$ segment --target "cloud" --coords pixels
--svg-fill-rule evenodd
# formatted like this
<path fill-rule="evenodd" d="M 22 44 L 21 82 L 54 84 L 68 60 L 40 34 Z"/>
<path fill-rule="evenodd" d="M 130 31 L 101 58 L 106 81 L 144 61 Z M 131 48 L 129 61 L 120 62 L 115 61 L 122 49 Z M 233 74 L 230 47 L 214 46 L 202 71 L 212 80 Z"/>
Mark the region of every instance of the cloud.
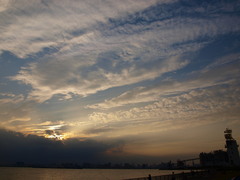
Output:
<path fill-rule="evenodd" d="M 37 163 L 64 163 L 69 162 L 73 163 L 94 162 L 99 162 L 100 159 L 103 162 L 108 162 L 112 159 L 106 155 L 106 151 L 112 148 L 120 146 L 117 142 L 113 143 L 107 142 L 98 142 L 94 140 L 88 139 L 81 139 L 83 140 L 75 139 L 70 139 L 62 141 L 59 141 L 47 139 L 40 136 L 32 135 L 26 135 L 17 132 L 0 129 L 0 140 L 1 144 L 0 155 L 1 159 L 0 163 L 15 163 L 19 161 L 24 162 L 28 164 Z"/>
<path fill-rule="evenodd" d="M 83 30 L 90 28 L 100 22 L 105 22 L 109 17 L 113 18 L 117 16 L 124 16 L 125 14 L 134 12 L 150 6 L 157 1 L 153 0 L 147 2 L 142 0 L 135 3 L 131 0 L 125 0 L 120 2 L 110 1 L 93 1 L 89 2 L 81 1 L 81 2 L 73 0 L 67 3 L 64 1 L 33 1 L 20 0 L 22 1 L 10 1 L 7 7 L 5 6 L 2 18 L 1 19 L 1 26 L 5 26 L 1 31 L 1 44 L 0 49 L 10 51 L 20 57 L 24 57 L 41 51 L 45 48 L 53 47 L 54 48 L 61 48 L 65 43 L 65 39 L 71 39 L 73 34 L 77 34 Z M 0 1 L 5 5 L 7 1 Z M 31 43 L 31 46 L 26 45 Z M 18 31 L 18 33 L 14 32 Z"/>
<path fill-rule="evenodd" d="M 103 124 L 109 128 L 116 128 L 115 135 L 130 134 L 136 134 L 146 132 L 157 132 L 167 130 L 179 129 L 188 127 L 192 127 L 205 124 L 210 124 L 214 122 L 226 121 L 228 124 L 238 119 L 239 115 L 238 109 L 239 105 L 239 97 L 238 95 L 240 90 L 238 85 L 218 85 L 210 87 L 192 90 L 169 97 L 162 97 L 153 103 L 140 107 L 135 107 L 128 110 L 119 110 L 111 112 L 94 112 L 88 118 L 100 126 Z"/>
<path fill-rule="evenodd" d="M 127 85 L 146 80 L 153 79 L 167 72 L 176 70 L 186 65 L 187 61 L 182 60 L 176 56 L 166 60 L 160 60 L 152 62 L 141 62 L 134 64 L 124 63 L 120 56 L 118 58 L 116 63 L 123 64 L 118 66 L 118 71 L 114 71 L 113 68 L 114 59 L 105 59 L 110 64 L 104 67 L 100 60 L 95 62 L 93 61 L 81 61 L 82 57 L 74 58 L 66 60 L 64 59 L 60 59 L 49 61 L 43 61 L 39 63 L 31 63 L 28 67 L 24 67 L 15 77 L 11 77 L 11 79 L 21 81 L 26 84 L 30 84 L 32 86 L 33 90 L 30 95 L 30 99 L 34 99 L 42 102 L 49 99 L 56 94 L 63 94 L 67 96 L 71 93 L 83 96 L 95 93 L 101 90 L 105 90 L 112 87 Z M 154 66 L 150 65 L 154 62 Z"/>
<path fill-rule="evenodd" d="M 65 122 L 50 118 L 45 114 L 41 114 L 41 110 L 36 106 L 36 102 L 26 100 L 22 94 L 18 95 L 13 94 L 9 93 L 1 93 L 0 96 L 3 99 L 0 99 L 0 126 L 15 131 L 20 131 L 27 134 L 35 134 L 39 135 L 44 136 L 48 134 L 52 131 L 58 135 L 62 135 L 70 137 L 70 130 L 71 126 L 69 121 L 67 126 Z"/>
<path fill-rule="evenodd" d="M 45 133 L 49 135 L 54 135 L 54 131 L 52 130 L 45 130 Z"/>
<path fill-rule="evenodd" d="M 238 81 L 240 71 L 239 70 L 239 54 L 232 54 L 221 58 L 210 64 L 206 67 L 204 69 L 193 72 L 189 74 L 189 77 L 186 76 L 184 79 L 180 80 L 169 79 L 165 80 L 153 85 L 145 87 L 138 87 L 132 90 L 125 92 L 118 96 L 100 103 L 87 106 L 90 108 L 99 109 L 105 109 L 127 105 L 137 103 L 156 101 L 160 99 L 164 96 L 175 95 L 183 93 L 188 92 L 195 89 L 204 88 L 218 85 L 225 84 L 231 85 L 233 83 L 237 83 Z"/>
<path fill-rule="evenodd" d="M 98 127 L 96 128 L 91 128 L 84 130 L 84 133 L 87 134 L 97 134 L 98 135 L 102 133 L 111 132 L 115 130 L 112 128 L 102 127 Z"/>
<path fill-rule="evenodd" d="M 74 1 L 39 1 L 19 0 L 21 1 L 0 1 L 4 4 L 0 10 L 0 27 L 1 38 L 0 51 L 8 51 L 21 58 L 25 62 L 19 64 L 15 73 L 11 72 L 11 76 L 6 80 L 12 80 L 27 85 L 26 95 L 2 94 L 0 102 L 0 125 L 13 130 L 20 130 L 26 134 L 49 135 L 65 135 L 69 137 L 77 136 L 107 138 L 158 132 L 191 127 L 223 121 L 238 124 L 239 110 L 239 53 L 233 54 L 234 46 L 238 47 L 238 42 L 225 44 L 219 49 L 218 37 L 225 42 L 224 37 L 230 36 L 239 38 L 239 16 L 236 12 L 239 2 L 210 2 L 206 4 L 201 2 L 163 1 L 126 0 L 122 1 Z M 122 146 L 114 146 L 103 148 L 103 152 L 122 150 Z M 194 58 L 200 53 L 207 49 L 208 60 L 204 57 Z M 219 53 L 218 61 L 213 53 Z M 56 99 L 68 101 L 55 102 Z M 6 56 L 6 62 L 12 57 Z M 73 101 L 69 102 L 70 98 L 77 98 Z M 57 145 L 61 149 L 64 145 Z"/>
<path fill-rule="evenodd" d="M 21 123 L 25 124 L 26 122 L 31 120 L 31 116 L 30 118 L 29 113 L 34 107 L 34 104 L 36 104 L 29 101 L 27 102 L 22 94 L 17 95 L 9 93 L 0 93 L 0 98 L 1 96 L 0 103 L 0 126 L 6 127 L 10 127 L 9 124 L 12 123 L 17 125 L 17 124 Z"/>
<path fill-rule="evenodd" d="M 22 94 L 18 95 L 17 95 L 10 93 L 0 93 L 0 98 L 1 96 L 0 103 L 3 104 L 11 103 L 15 104 L 24 100 L 24 96 Z"/>
<path fill-rule="evenodd" d="M 8 6 L 9 0 L 0 0 L 0 12 L 3 11 L 5 11 L 6 10 Z"/>
<path fill-rule="evenodd" d="M 143 134 L 135 136 L 127 136 L 120 138 L 111 138 L 99 141 L 87 138 L 74 138 L 62 141 L 44 138 L 44 137 L 33 135 L 27 135 L 17 132 L 0 129 L 0 141 L 1 145 L 0 154 L 0 164 L 3 165 L 15 164 L 17 162 L 23 162 L 27 165 L 39 165 L 43 164 L 44 165 L 55 164 L 60 165 L 63 163 L 76 163 L 80 165 L 84 163 L 109 163 L 107 162 L 116 163 L 124 163 L 128 162 L 143 163 L 159 163 L 162 161 L 170 161 L 168 160 L 183 157 L 187 152 L 195 155 L 198 150 L 196 145 L 194 149 L 189 148 L 189 139 L 192 144 L 191 136 L 190 136 L 178 131 L 179 135 L 177 137 L 170 132 L 162 134 L 157 138 L 150 134 Z M 184 143 L 185 146 L 179 149 L 177 154 L 172 151 L 176 145 L 179 146 Z M 145 145 L 141 146 L 143 142 Z M 165 147 L 167 148 L 160 148 Z"/>
<path fill-rule="evenodd" d="M 108 39 L 111 35 L 116 36 L 113 40 L 121 40 L 121 37 L 127 37 L 131 36 L 130 40 L 141 42 L 145 41 L 144 33 L 148 31 L 147 36 L 151 36 L 155 35 L 161 40 L 162 44 L 175 41 L 186 41 L 189 39 L 194 39 L 202 35 L 212 35 L 228 31 L 235 31 L 239 30 L 236 24 L 238 18 L 233 16 L 229 17 L 223 15 L 219 18 L 214 16 L 210 21 L 203 18 L 175 18 L 183 12 L 187 16 L 192 15 L 198 7 L 181 7 L 178 2 L 169 0 L 165 1 L 158 1 L 154 0 L 148 1 L 138 1 L 137 3 L 131 0 L 127 0 L 119 2 L 111 1 L 103 1 L 79 2 L 73 0 L 67 3 L 56 1 L 22 1 L 10 1 L 6 7 L 7 1 L 1 1 L 4 5 L 5 9 L 1 23 L 4 27 L 1 32 L 1 39 L 2 43 L 1 50 L 7 50 L 12 52 L 20 57 L 24 57 L 42 51 L 46 48 L 74 50 L 74 47 L 80 47 L 94 40 L 103 40 L 107 34 Z M 228 6 L 232 7 L 230 2 L 227 7 L 222 8 L 222 11 L 226 10 Z M 108 19 L 113 19 L 115 23 L 110 23 Z M 216 7 L 210 6 L 208 12 Z M 204 12 L 198 11 L 199 15 Z M 121 34 L 125 34 L 125 36 L 118 36 Z M 100 22 L 104 27 L 99 26 Z M 31 47 L 26 45 L 31 43 Z M 231 12 L 231 8 L 227 10 Z"/>
<path fill-rule="evenodd" d="M 205 11 L 211 11 L 212 6 L 202 12 L 194 4 L 191 8 L 179 6 L 179 3 L 174 1 L 136 1 L 127 0 L 122 2 L 108 1 L 104 3 L 101 1 L 82 2 L 72 1 L 68 3 L 51 1 L 47 2 L 43 1 L 34 1 L 26 3 L 19 2 L 11 6 L 5 13 L 6 17 L 12 13 L 14 18 L 4 18 L 2 23 L 6 25 L 1 34 L 2 47 L 0 49 L 10 51 L 22 58 L 31 55 L 35 56 L 40 59 L 36 62 L 31 63 L 20 70 L 16 76 L 11 79 L 30 85 L 33 89 L 29 97 L 40 102 L 46 101 L 57 94 L 63 94 L 67 98 L 71 98 L 71 93 L 84 96 L 114 87 L 132 84 L 147 80 L 151 80 L 160 76 L 165 73 L 174 71 L 184 67 L 189 61 L 182 59 L 183 55 L 196 51 L 203 47 L 205 43 L 209 42 L 206 37 L 211 38 L 228 33 L 234 33 L 239 31 L 239 18 L 235 15 L 229 16 L 220 12 L 228 10 L 224 8 L 213 13 L 209 19 L 203 17 Z M 196 8 L 198 9 L 198 13 L 193 16 Z M 40 52 L 45 55 L 39 55 L 44 57 L 38 57 Z M 177 16 L 183 13 L 187 16 Z M 167 12 L 166 9 L 172 9 Z M 50 52 L 47 55 L 48 48 Z"/>

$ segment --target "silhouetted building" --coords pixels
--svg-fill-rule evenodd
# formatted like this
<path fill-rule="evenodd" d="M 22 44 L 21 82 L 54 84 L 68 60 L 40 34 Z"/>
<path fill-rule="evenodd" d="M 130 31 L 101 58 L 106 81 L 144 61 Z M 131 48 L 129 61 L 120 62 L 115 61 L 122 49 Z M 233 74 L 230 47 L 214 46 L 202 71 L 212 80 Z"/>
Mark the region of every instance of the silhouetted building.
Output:
<path fill-rule="evenodd" d="M 229 161 L 229 165 L 235 166 L 239 166 L 240 164 L 240 159 L 239 155 L 238 146 L 236 141 L 232 136 L 232 130 L 227 128 L 224 132 L 225 134 L 226 143 L 225 148 L 227 148 L 227 152 Z"/>
<path fill-rule="evenodd" d="M 177 167 L 180 168 L 184 168 L 185 166 L 185 165 L 184 161 L 180 160 L 177 160 Z"/>
<path fill-rule="evenodd" d="M 231 130 L 227 128 L 224 132 L 225 136 L 226 142 L 225 148 L 227 148 L 227 151 L 220 150 L 216 150 L 212 152 L 208 153 L 203 153 L 205 152 L 200 153 L 199 157 L 200 159 L 200 164 L 203 166 L 240 166 L 240 160 L 237 142 L 236 141 L 232 136 L 232 130 Z"/>
<path fill-rule="evenodd" d="M 200 159 L 200 164 L 203 166 L 227 166 L 228 164 L 228 157 L 227 152 L 226 152 L 222 150 L 218 150 L 208 153 L 203 153 L 205 152 L 200 153 L 199 157 Z"/>

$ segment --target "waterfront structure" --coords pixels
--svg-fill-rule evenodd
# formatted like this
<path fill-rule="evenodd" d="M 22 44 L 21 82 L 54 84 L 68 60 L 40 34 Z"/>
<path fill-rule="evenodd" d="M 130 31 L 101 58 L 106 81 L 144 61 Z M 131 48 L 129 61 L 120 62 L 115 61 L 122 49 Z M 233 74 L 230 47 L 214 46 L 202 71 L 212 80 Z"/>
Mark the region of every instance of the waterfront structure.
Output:
<path fill-rule="evenodd" d="M 224 132 L 225 136 L 226 142 L 225 148 L 227 148 L 227 152 L 228 156 L 229 165 L 234 166 L 240 166 L 240 160 L 238 148 L 239 147 L 236 140 L 232 137 L 232 130 L 227 128 Z"/>
<path fill-rule="evenodd" d="M 203 152 L 199 154 L 200 162 L 201 165 L 204 166 L 240 166 L 240 159 L 239 154 L 237 141 L 232 137 L 232 130 L 227 128 L 224 132 L 224 136 L 226 140 L 226 143 L 225 148 L 227 148 L 227 151 L 220 150 L 216 150 L 212 152 L 208 153 L 205 153 Z"/>
<path fill-rule="evenodd" d="M 205 167 L 208 166 L 208 167 L 211 166 L 227 166 L 228 164 L 228 156 L 227 152 L 226 152 L 222 150 L 215 150 L 215 151 L 208 153 L 203 153 L 205 152 L 200 153 L 199 157 L 200 159 L 200 164 Z"/>

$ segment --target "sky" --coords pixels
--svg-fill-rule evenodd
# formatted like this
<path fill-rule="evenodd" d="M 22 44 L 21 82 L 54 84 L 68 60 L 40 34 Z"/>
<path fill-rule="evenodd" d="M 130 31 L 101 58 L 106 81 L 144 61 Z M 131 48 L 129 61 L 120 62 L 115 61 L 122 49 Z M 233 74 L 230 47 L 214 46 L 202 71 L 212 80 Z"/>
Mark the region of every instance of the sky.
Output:
<path fill-rule="evenodd" d="M 201 0 L 119 0 L 0 0 L 0 142 L 4 145 L 0 152 L 2 163 L 21 161 L 32 162 L 65 161 L 87 161 L 97 162 L 110 161 L 155 162 L 197 157 L 200 152 L 208 152 L 218 149 L 224 149 L 224 137 L 223 132 L 227 127 L 233 129 L 233 137 L 240 143 L 240 2 L 236 0 Z"/>

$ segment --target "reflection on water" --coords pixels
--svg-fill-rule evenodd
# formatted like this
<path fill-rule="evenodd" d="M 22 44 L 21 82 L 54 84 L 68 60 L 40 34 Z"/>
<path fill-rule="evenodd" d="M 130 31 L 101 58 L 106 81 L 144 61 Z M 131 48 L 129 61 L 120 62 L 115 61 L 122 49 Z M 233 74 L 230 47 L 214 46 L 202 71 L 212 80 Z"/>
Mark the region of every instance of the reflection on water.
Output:
<path fill-rule="evenodd" d="M 91 179 L 98 180 L 118 180 L 130 178 L 143 177 L 147 177 L 149 173 L 153 176 L 158 175 L 170 174 L 173 172 L 171 171 L 166 170 L 148 169 L 60 169 L 38 168 L 26 168 L 0 167 L 0 179 L 3 180 L 93 180 Z M 181 172 L 183 171 L 174 171 L 176 173 Z"/>

